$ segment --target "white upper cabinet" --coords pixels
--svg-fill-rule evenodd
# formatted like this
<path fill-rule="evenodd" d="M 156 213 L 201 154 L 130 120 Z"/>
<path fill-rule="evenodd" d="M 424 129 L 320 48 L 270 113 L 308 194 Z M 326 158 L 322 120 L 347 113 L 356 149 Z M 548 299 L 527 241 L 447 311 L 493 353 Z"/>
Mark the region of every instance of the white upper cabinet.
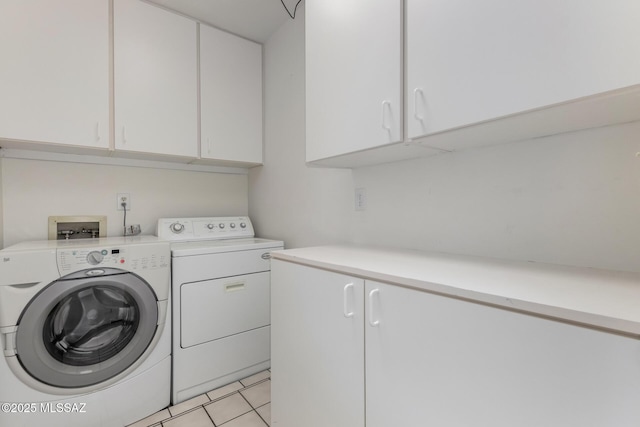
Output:
<path fill-rule="evenodd" d="M 325 165 L 356 167 L 478 146 L 491 145 L 632 121 L 640 119 L 640 36 L 637 28 L 640 21 L 640 2 L 625 0 L 523 0 L 450 1 L 446 0 L 380 0 L 376 2 L 361 0 L 308 0 L 306 6 L 306 87 L 307 161 Z"/>
<path fill-rule="evenodd" d="M 193 21 L 178 15 L 136 0 L 114 0 L 114 87 L 115 109 L 115 150 L 197 158 L 198 154 L 198 137 L 197 24 Z"/>
<path fill-rule="evenodd" d="M 205 25 L 200 25 L 200 79 L 201 101 L 201 158 L 249 164 L 262 164 L 262 47 L 258 44 Z"/>
<path fill-rule="evenodd" d="M 637 29 L 640 18 L 640 2 L 625 0 L 540 0 L 514 1 L 510 0 L 460 1 L 436 0 L 406 0 L 406 79 L 408 139 L 417 137 L 634 85 L 640 83 L 640 34 Z M 560 121 L 573 119 L 566 114 L 554 118 Z"/>
<path fill-rule="evenodd" d="M 402 0 L 381 0 L 373 2 L 369 0 L 308 0 L 305 5 L 306 29 L 306 161 L 313 161 L 401 141 L 403 137 L 402 126 Z"/>
<path fill-rule="evenodd" d="M 29 0 L 11 1 L 7 0 L 0 3 L 0 139 L 100 148 L 106 149 L 109 145 L 109 9 L 107 0 Z"/>

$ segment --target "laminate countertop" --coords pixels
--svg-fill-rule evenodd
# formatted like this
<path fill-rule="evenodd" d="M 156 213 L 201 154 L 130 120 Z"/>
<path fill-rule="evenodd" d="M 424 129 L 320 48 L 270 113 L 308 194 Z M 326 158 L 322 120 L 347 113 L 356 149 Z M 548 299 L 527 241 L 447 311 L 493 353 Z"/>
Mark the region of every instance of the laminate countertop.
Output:
<path fill-rule="evenodd" d="M 273 259 L 296 263 L 340 273 L 425 291 L 456 298 L 531 314 L 640 338 L 640 273 L 588 268 L 440 253 L 362 246 L 321 246 L 271 252 Z"/>

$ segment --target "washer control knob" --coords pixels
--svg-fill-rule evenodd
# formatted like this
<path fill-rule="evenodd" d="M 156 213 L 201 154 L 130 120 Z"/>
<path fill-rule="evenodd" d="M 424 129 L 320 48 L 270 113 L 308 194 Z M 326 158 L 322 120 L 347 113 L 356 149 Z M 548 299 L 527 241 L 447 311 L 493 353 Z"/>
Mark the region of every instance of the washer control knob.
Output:
<path fill-rule="evenodd" d="M 220 223 L 219 226 L 220 229 L 224 229 L 225 228 L 225 224 L 224 223 Z"/>
<path fill-rule="evenodd" d="M 235 229 L 236 225 L 235 223 L 230 223 L 230 228 Z"/>
<path fill-rule="evenodd" d="M 103 253 L 100 251 L 92 251 L 87 255 L 86 259 L 89 264 L 93 265 L 97 265 L 101 263 L 103 261 L 104 257 Z"/>
<path fill-rule="evenodd" d="M 212 230 L 214 228 L 214 224 L 210 223 L 205 226 L 210 230 Z"/>
<path fill-rule="evenodd" d="M 246 224 L 243 222 L 241 222 L 240 225 L 240 227 L 244 229 L 245 227 L 246 229 Z"/>
<path fill-rule="evenodd" d="M 170 224 L 170 230 L 174 233 L 178 234 L 185 230 L 184 229 L 184 224 L 182 224 L 177 222 Z"/>

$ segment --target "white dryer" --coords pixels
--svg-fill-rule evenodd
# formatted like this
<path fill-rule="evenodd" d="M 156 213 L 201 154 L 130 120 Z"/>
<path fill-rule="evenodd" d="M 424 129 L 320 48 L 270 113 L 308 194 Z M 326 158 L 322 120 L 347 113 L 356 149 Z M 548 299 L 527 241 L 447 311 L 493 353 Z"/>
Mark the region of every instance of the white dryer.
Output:
<path fill-rule="evenodd" d="M 158 221 L 158 236 L 172 241 L 172 282 L 173 336 L 172 403 L 176 404 L 192 397 L 266 369 L 270 367 L 270 251 L 283 249 L 283 241 L 254 238 L 254 230 L 248 217 L 219 217 L 215 218 L 165 218 Z"/>
<path fill-rule="evenodd" d="M 0 359 L 0 426 L 122 427 L 168 406 L 170 397 L 171 344 L 170 328 L 164 324 L 169 319 L 170 271 L 170 245 L 153 236 L 28 242 L 0 250 L 0 342 L 3 353 Z"/>

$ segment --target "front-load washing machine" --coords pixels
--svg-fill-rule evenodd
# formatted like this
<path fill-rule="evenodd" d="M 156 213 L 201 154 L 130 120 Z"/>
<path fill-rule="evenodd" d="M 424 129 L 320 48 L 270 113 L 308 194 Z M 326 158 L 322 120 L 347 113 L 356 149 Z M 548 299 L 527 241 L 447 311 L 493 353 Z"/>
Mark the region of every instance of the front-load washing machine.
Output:
<path fill-rule="evenodd" d="M 0 426 L 122 427 L 168 406 L 170 399 L 171 358 L 170 297 L 170 245 L 152 236 L 28 242 L 12 246 L 0 251 L 0 343 L 3 353 L 0 359 Z"/>

